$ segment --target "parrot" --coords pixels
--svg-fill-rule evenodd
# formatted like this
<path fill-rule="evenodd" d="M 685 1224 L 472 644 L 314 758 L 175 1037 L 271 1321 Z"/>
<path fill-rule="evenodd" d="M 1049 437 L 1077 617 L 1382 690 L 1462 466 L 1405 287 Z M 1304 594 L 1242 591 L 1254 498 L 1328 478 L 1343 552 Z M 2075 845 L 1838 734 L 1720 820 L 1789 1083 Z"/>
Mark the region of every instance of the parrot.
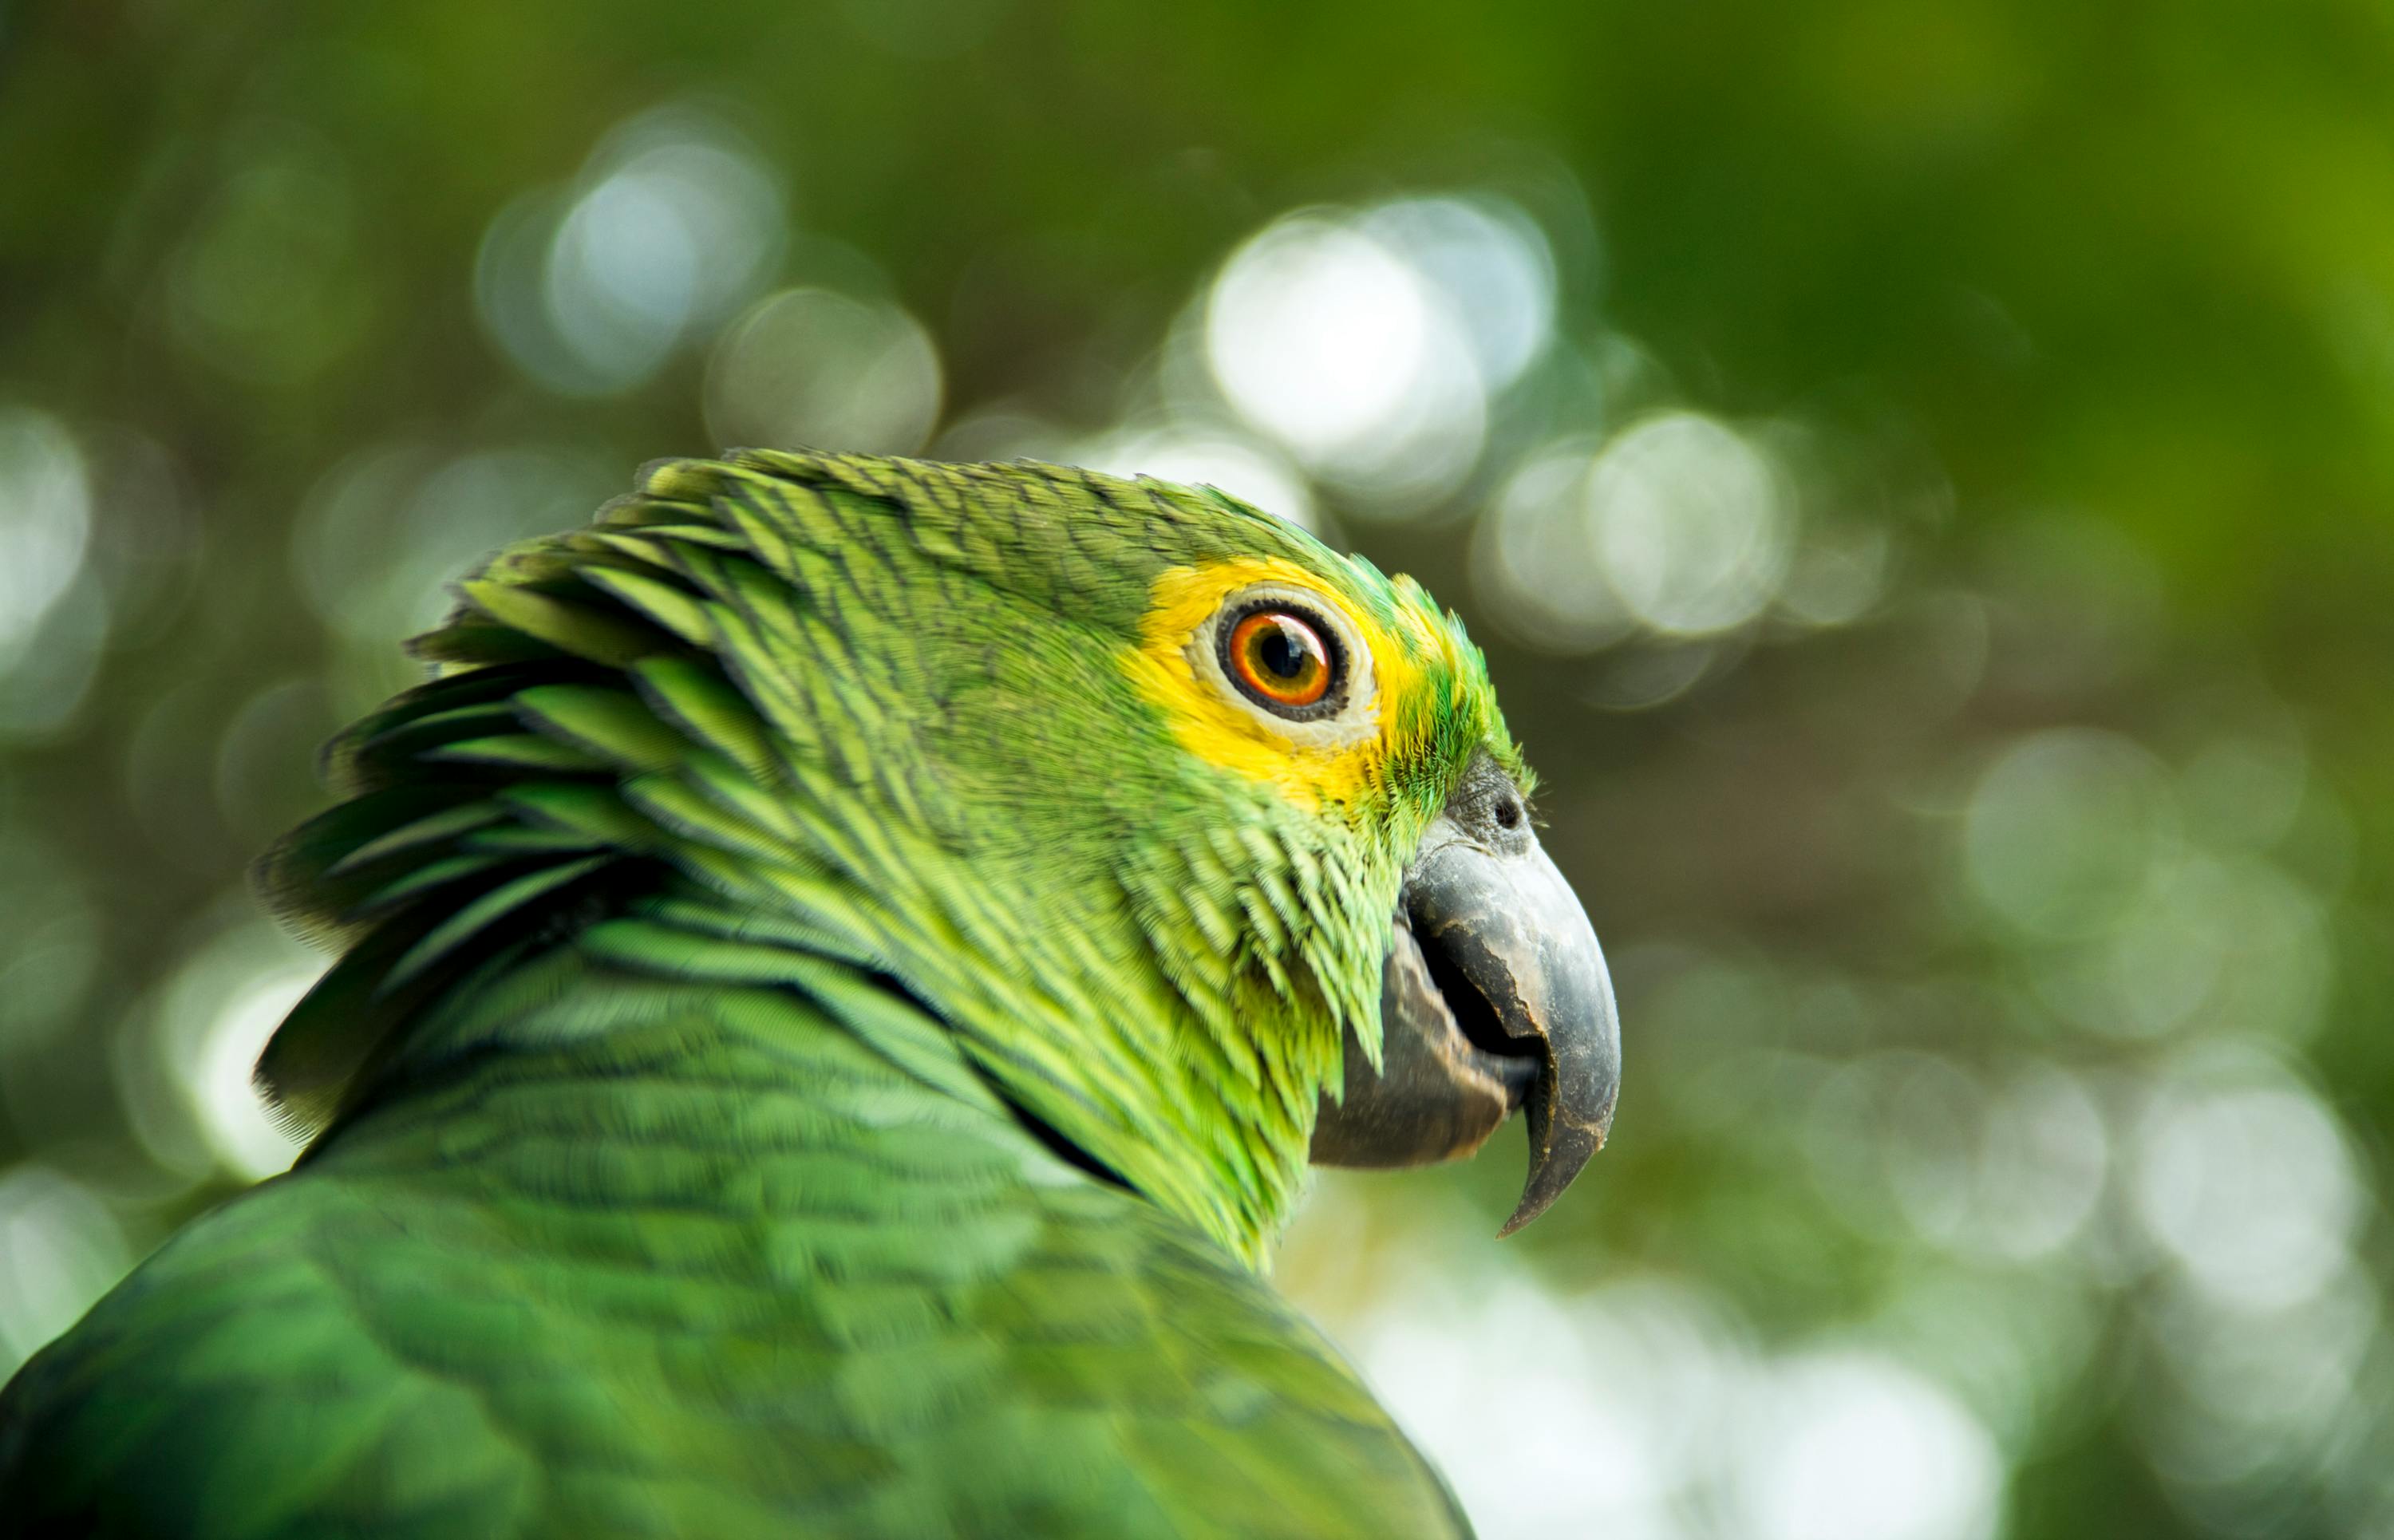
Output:
<path fill-rule="evenodd" d="M 1317 1164 L 1394 1168 L 1467 1156 L 1519 1112 L 1530 1168 L 1508 1233 L 1554 1203 L 1608 1136 L 1621 1058 L 1613 987 L 1588 915 L 1536 837 L 1530 771 L 1496 705 L 1484 657 L 1425 591 L 1222 492 L 1026 461 L 984 466 L 784 449 L 654 462 L 585 527 L 495 552 L 412 648 L 427 678 L 347 728 L 325 752 L 335 801 L 260 860 L 266 902 L 335 959 L 268 1041 L 255 1079 L 306 1145 L 295 1164 L 180 1229 L 0 1391 L 0 1534 L 256 1540 L 287 1537 L 1413 1537 L 1470 1533 L 1451 1490 L 1326 1336 L 1270 1287 L 1269 1253 Z"/>

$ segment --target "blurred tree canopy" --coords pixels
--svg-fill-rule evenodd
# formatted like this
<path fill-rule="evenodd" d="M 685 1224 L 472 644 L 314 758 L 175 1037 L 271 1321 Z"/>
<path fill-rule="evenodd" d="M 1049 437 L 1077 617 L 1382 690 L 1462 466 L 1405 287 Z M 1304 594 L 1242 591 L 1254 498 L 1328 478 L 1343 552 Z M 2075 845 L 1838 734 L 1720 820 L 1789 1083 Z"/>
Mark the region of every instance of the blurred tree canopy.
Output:
<path fill-rule="evenodd" d="M 480 551 L 583 517 L 647 458 L 745 441 L 1067 460 L 1219 483 L 1425 580 L 1469 620 L 1547 788 L 1539 809 L 1616 963 L 1629 1067 L 1615 1143 L 1557 1213 L 1500 1249 L 1508 1156 L 1436 1177 L 1326 1181 L 1280 1268 L 1445 1465 L 1488 1533 L 1922 1540 L 2169 1533 L 2299 1536 L 2394 1533 L 2394 1250 L 2386 1219 L 2394 941 L 2394 13 L 2352 0 L 2174 7 L 1952 4 L 1132 7 L 1014 0 L 381 7 L 95 0 L 0 7 L 0 1353 L 23 1359 L 183 1217 L 291 1157 L 245 1087 L 250 1058 L 316 966 L 244 897 L 244 862 L 315 804 L 313 745 L 412 674 L 395 645 Z"/>

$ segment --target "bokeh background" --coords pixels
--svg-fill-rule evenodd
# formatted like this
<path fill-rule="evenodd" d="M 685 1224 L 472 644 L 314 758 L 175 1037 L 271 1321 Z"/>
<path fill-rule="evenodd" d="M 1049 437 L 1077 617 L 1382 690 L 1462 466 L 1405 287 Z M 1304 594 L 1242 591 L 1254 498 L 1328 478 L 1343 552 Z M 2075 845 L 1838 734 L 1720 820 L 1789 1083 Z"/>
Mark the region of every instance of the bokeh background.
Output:
<path fill-rule="evenodd" d="M 752 442 L 1058 459 L 1218 484 L 1425 580 L 1466 614 L 1548 788 L 1539 809 L 1615 961 L 1628 1065 L 1614 1143 L 1551 1217 L 1501 1246 L 1519 1136 L 1454 1171 L 1323 1181 L 1278 1268 L 1438 1457 L 1491 1537 L 1940 1540 L 2105 1535 L 2394 1536 L 2394 1234 L 2385 1212 L 2394 1062 L 2394 15 L 2362 0 L 2066 6 L 1987 0 L 1163 7 L 973 0 L 354 7 L 82 0 L 0 7 L 0 1372 L 55 1334 L 179 1220 L 291 1158 L 247 1090 L 249 1061 L 321 961 L 274 931 L 244 891 L 244 862 L 316 803 L 314 745 L 412 675 L 395 643 L 442 610 L 441 583 L 506 539 L 578 521 L 648 457 Z"/>

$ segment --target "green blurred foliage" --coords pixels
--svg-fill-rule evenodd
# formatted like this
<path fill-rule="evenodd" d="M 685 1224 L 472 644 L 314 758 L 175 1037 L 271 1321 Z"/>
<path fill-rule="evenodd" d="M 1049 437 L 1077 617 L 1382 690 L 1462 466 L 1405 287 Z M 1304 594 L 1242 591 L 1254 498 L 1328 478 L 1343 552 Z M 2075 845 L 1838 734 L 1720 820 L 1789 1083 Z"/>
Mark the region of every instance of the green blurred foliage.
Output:
<path fill-rule="evenodd" d="M 1464 610 L 1546 783 L 1540 811 L 1616 963 L 1629 1068 L 1615 1142 L 1556 1214 L 1500 1249 L 1510 1155 L 1433 1176 L 1326 1181 L 1281 1268 L 1437 1452 L 1491 1533 L 1914 1537 L 2385 1533 L 2394 1527 L 2394 1257 L 2387 1225 L 2394 736 L 2394 16 L 2354 0 L 2152 7 L 1961 4 L 1127 7 L 980 0 L 339 7 L 92 0 L 0 11 L 0 1369 L 27 1354 L 183 1217 L 289 1156 L 244 1094 L 245 1060 L 313 966 L 243 896 L 243 863 L 314 804 L 312 745 L 410 675 L 395 643 L 479 551 L 579 518 L 648 458 L 740 437 L 960 454 L 1035 453 L 1180 476 L 1216 464 Z"/>

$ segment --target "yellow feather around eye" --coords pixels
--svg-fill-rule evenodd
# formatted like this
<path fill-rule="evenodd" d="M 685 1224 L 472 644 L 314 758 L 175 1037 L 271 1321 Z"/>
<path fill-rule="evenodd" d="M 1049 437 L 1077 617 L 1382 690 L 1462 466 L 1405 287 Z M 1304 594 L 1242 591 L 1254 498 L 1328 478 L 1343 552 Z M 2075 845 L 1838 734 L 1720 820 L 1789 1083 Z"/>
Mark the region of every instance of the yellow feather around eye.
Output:
<path fill-rule="evenodd" d="M 1391 751 L 1397 716 L 1393 706 L 1420 686 L 1422 644 L 1437 649 L 1442 638 L 1415 616 L 1404 616 L 1410 636 L 1401 639 L 1367 612 L 1302 566 L 1282 559 L 1244 557 L 1166 571 L 1155 579 L 1138 648 L 1126 655 L 1126 665 L 1142 694 L 1163 712 L 1181 746 L 1203 761 L 1274 787 L 1293 801 L 1312 809 L 1355 803 L 1374 786 Z M 1371 698 L 1354 704 L 1359 731 L 1328 736 L 1282 722 L 1230 697 L 1191 658 L 1192 646 L 1204 644 L 1226 599 L 1240 590 L 1268 582 L 1297 591 L 1340 618 L 1371 652 Z"/>

